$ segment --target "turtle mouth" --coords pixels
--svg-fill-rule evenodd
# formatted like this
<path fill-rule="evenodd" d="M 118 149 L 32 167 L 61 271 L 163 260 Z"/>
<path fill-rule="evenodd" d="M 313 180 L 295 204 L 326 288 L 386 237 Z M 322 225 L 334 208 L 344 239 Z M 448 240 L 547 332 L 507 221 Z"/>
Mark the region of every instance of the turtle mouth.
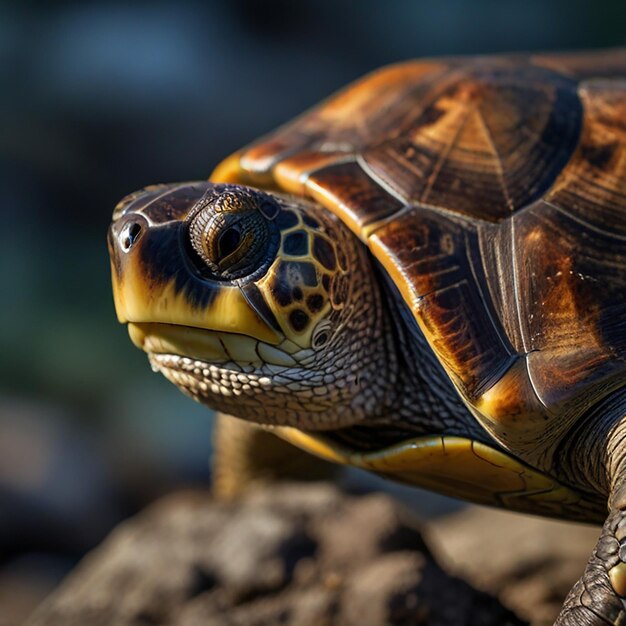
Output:
<path fill-rule="evenodd" d="M 292 367 L 309 365 L 313 350 L 301 348 L 288 339 L 275 346 L 254 337 L 243 334 L 210 330 L 206 329 L 169 323 L 149 322 L 128 322 L 129 335 L 134 345 L 150 355 L 174 355 L 208 363 L 219 364 L 233 363 L 240 366 L 254 366 L 259 367 L 265 364 L 283 367 Z"/>

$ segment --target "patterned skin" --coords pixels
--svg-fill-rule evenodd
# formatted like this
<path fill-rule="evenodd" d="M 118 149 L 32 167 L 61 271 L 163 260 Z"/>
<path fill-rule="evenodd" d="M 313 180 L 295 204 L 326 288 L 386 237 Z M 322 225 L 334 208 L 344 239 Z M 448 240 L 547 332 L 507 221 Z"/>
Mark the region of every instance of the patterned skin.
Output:
<path fill-rule="evenodd" d="M 274 133 L 227 159 L 212 175 L 213 182 L 151 187 L 120 202 L 109 235 L 117 316 L 128 324 L 132 340 L 149 354 L 153 366 L 195 399 L 240 418 L 273 427 L 278 435 L 329 460 L 358 465 L 402 480 L 473 500 L 548 515 L 596 521 L 609 514 L 598 546 L 582 578 L 568 597 L 557 624 L 620 624 L 626 617 L 626 468 L 626 219 L 626 52 L 612 51 L 594 54 L 460 59 L 405 63 L 375 72 Z"/>

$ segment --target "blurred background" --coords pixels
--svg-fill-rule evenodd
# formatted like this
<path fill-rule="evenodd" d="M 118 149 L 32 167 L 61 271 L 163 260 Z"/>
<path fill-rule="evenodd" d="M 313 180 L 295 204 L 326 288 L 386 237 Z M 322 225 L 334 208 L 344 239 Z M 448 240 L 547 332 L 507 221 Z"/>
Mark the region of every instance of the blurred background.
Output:
<path fill-rule="evenodd" d="M 0 239 L 0 623 L 17 623 L 37 604 L 84 553 L 99 542 L 112 526 L 161 494 L 185 485 L 208 485 L 211 415 L 151 372 L 144 355 L 132 347 L 113 310 L 105 235 L 113 205 L 125 194 L 152 183 L 205 178 L 221 158 L 304 110 L 346 83 L 383 64 L 414 57 L 453 54 L 591 48 L 626 44 L 626 4 L 621 0 L 590 1 L 494 0 L 381 1 L 301 0 L 230 0 L 226 2 L 3 2 L 0 6 L 0 184 L 2 221 Z M 401 492 L 427 515 L 435 515 L 451 506 L 445 499 Z"/>

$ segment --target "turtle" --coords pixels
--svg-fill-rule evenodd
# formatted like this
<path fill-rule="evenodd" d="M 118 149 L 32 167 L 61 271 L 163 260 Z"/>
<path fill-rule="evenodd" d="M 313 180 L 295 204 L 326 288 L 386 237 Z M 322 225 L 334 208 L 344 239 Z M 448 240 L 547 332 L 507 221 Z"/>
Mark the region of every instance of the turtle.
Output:
<path fill-rule="evenodd" d="M 227 416 L 219 418 L 236 429 L 266 433 L 245 451 L 272 456 L 268 436 L 334 463 L 357 466 L 395 480 L 483 504 L 604 526 L 586 569 L 565 600 L 557 625 L 623 623 L 626 617 L 626 49 L 583 53 L 517 54 L 404 61 L 372 72 L 290 122 L 225 159 L 206 181 L 153 185 L 126 197 L 116 206 L 108 236 L 116 310 L 133 343 L 147 353 L 152 367 L 190 396 Z M 219 441 L 240 449 L 243 439 L 227 430 Z"/>

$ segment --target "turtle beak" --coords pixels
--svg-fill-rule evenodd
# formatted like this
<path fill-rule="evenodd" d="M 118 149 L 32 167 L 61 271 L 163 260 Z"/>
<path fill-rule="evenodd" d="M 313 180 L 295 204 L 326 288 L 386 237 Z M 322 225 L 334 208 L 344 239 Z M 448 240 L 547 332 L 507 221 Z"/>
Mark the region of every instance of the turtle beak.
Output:
<path fill-rule="evenodd" d="M 171 325 L 216 332 L 244 334 L 271 344 L 278 344 L 283 338 L 263 319 L 238 285 L 208 279 L 201 275 L 191 259 L 186 241 L 187 231 L 185 219 L 193 205 L 211 183 L 195 183 L 191 185 L 172 185 L 148 189 L 144 193 L 134 194 L 118 205 L 108 235 L 115 306 L 118 319 L 121 323 L 128 323 L 131 337 L 140 348 L 137 329 L 157 325 Z"/>

